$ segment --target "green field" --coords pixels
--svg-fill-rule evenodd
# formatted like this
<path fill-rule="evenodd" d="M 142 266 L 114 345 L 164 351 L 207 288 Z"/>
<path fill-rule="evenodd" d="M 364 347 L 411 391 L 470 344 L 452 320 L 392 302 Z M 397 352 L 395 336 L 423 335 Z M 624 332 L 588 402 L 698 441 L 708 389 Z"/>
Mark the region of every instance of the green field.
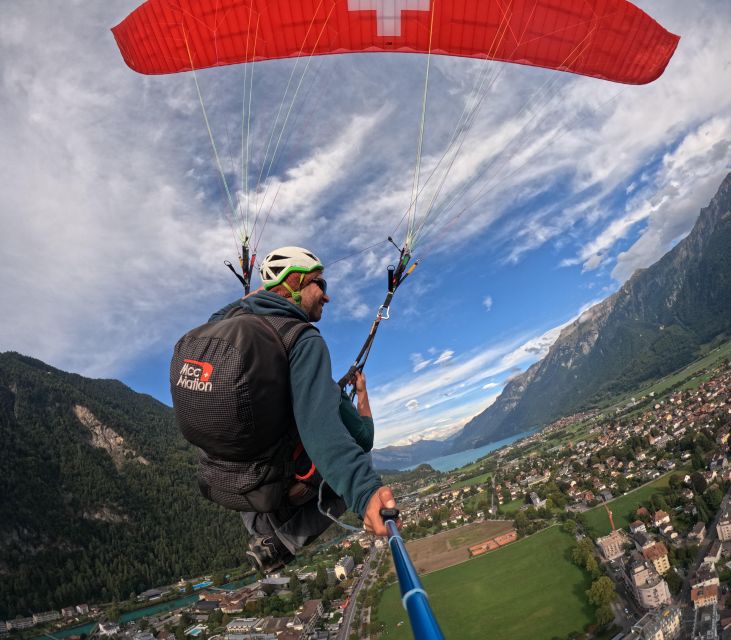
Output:
<path fill-rule="evenodd" d="M 539 533 L 464 563 L 426 575 L 422 579 L 433 609 L 446 637 L 464 640 L 524 640 L 564 638 L 573 631 L 582 631 L 593 619 L 593 611 L 584 594 L 590 583 L 588 576 L 570 561 L 569 554 L 574 539 L 555 526 Z M 412 637 L 406 613 L 402 607 L 397 586 L 393 585 L 384 591 L 377 618 L 387 626 L 383 638 L 408 640 Z"/>
<path fill-rule="evenodd" d="M 654 494 L 659 493 L 668 486 L 670 477 L 675 473 L 684 473 L 684 469 L 680 468 L 658 478 L 654 481 L 611 501 L 607 505 L 612 512 L 615 528 L 625 528 L 636 519 L 634 512 L 640 505 L 647 502 Z M 590 534 L 594 537 L 607 535 L 612 529 L 604 506 L 600 505 L 584 513 Z"/>
<path fill-rule="evenodd" d="M 512 501 L 504 503 L 503 505 L 500 505 L 500 512 L 504 514 L 513 514 L 519 511 L 521 507 L 526 506 L 526 501 L 523 499 L 517 499 Z"/>
<path fill-rule="evenodd" d="M 462 487 L 482 484 L 486 484 L 490 482 L 491 474 L 489 473 L 483 473 L 483 474 L 465 479 L 455 483 L 450 487 L 453 489 L 463 488 Z"/>

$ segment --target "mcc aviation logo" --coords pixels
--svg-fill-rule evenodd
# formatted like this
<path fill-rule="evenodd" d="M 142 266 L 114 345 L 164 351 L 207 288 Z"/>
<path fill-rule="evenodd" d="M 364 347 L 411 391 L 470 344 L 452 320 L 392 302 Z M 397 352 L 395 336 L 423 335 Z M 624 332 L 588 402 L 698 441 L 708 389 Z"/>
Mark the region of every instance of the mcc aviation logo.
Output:
<path fill-rule="evenodd" d="M 208 392 L 212 391 L 212 385 L 210 379 L 214 369 L 213 364 L 187 359 L 183 361 L 183 366 L 180 371 L 179 379 L 176 386 L 191 390 L 198 391 Z"/>

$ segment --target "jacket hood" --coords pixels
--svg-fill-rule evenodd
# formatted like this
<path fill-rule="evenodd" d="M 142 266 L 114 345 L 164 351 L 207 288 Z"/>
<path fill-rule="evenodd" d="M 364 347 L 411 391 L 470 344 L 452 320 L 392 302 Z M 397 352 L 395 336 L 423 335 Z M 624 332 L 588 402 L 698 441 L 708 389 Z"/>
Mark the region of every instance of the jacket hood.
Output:
<path fill-rule="evenodd" d="M 309 322 L 307 315 L 301 308 L 285 298 L 277 294 L 266 291 L 261 291 L 240 301 L 242 307 L 250 309 L 254 314 L 265 315 L 284 316 L 298 319 Z"/>

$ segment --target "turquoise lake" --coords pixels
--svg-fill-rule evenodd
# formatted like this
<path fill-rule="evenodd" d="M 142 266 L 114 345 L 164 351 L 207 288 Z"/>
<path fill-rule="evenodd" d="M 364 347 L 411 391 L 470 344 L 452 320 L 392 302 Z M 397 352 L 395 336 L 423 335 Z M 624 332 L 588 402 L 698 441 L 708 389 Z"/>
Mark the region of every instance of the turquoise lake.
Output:
<path fill-rule="evenodd" d="M 530 435 L 534 432 L 531 431 L 520 433 L 505 439 L 490 443 L 481 447 L 439 457 L 429 460 L 423 461 L 437 471 L 446 472 L 456 469 L 471 463 L 493 451 Z M 406 468 L 405 470 L 413 469 L 419 465 L 413 465 Z"/>

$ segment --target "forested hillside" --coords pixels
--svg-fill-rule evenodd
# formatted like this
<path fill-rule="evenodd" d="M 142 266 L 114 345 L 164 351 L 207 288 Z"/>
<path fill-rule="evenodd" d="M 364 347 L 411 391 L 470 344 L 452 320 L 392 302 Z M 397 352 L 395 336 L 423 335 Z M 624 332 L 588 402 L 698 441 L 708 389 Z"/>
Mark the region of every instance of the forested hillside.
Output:
<path fill-rule="evenodd" d="M 200 496 L 195 480 L 195 450 L 178 434 L 171 409 L 148 396 L 137 394 L 117 380 L 92 380 L 59 371 L 39 361 L 13 353 L 0 354 L 0 495 L 0 620 L 86 601 L 94 602 L 128 598 L 129 594 L 216 568 L 231 567 L 243 561 L 246 538 L 239 516 L 207 502 Z"/>

